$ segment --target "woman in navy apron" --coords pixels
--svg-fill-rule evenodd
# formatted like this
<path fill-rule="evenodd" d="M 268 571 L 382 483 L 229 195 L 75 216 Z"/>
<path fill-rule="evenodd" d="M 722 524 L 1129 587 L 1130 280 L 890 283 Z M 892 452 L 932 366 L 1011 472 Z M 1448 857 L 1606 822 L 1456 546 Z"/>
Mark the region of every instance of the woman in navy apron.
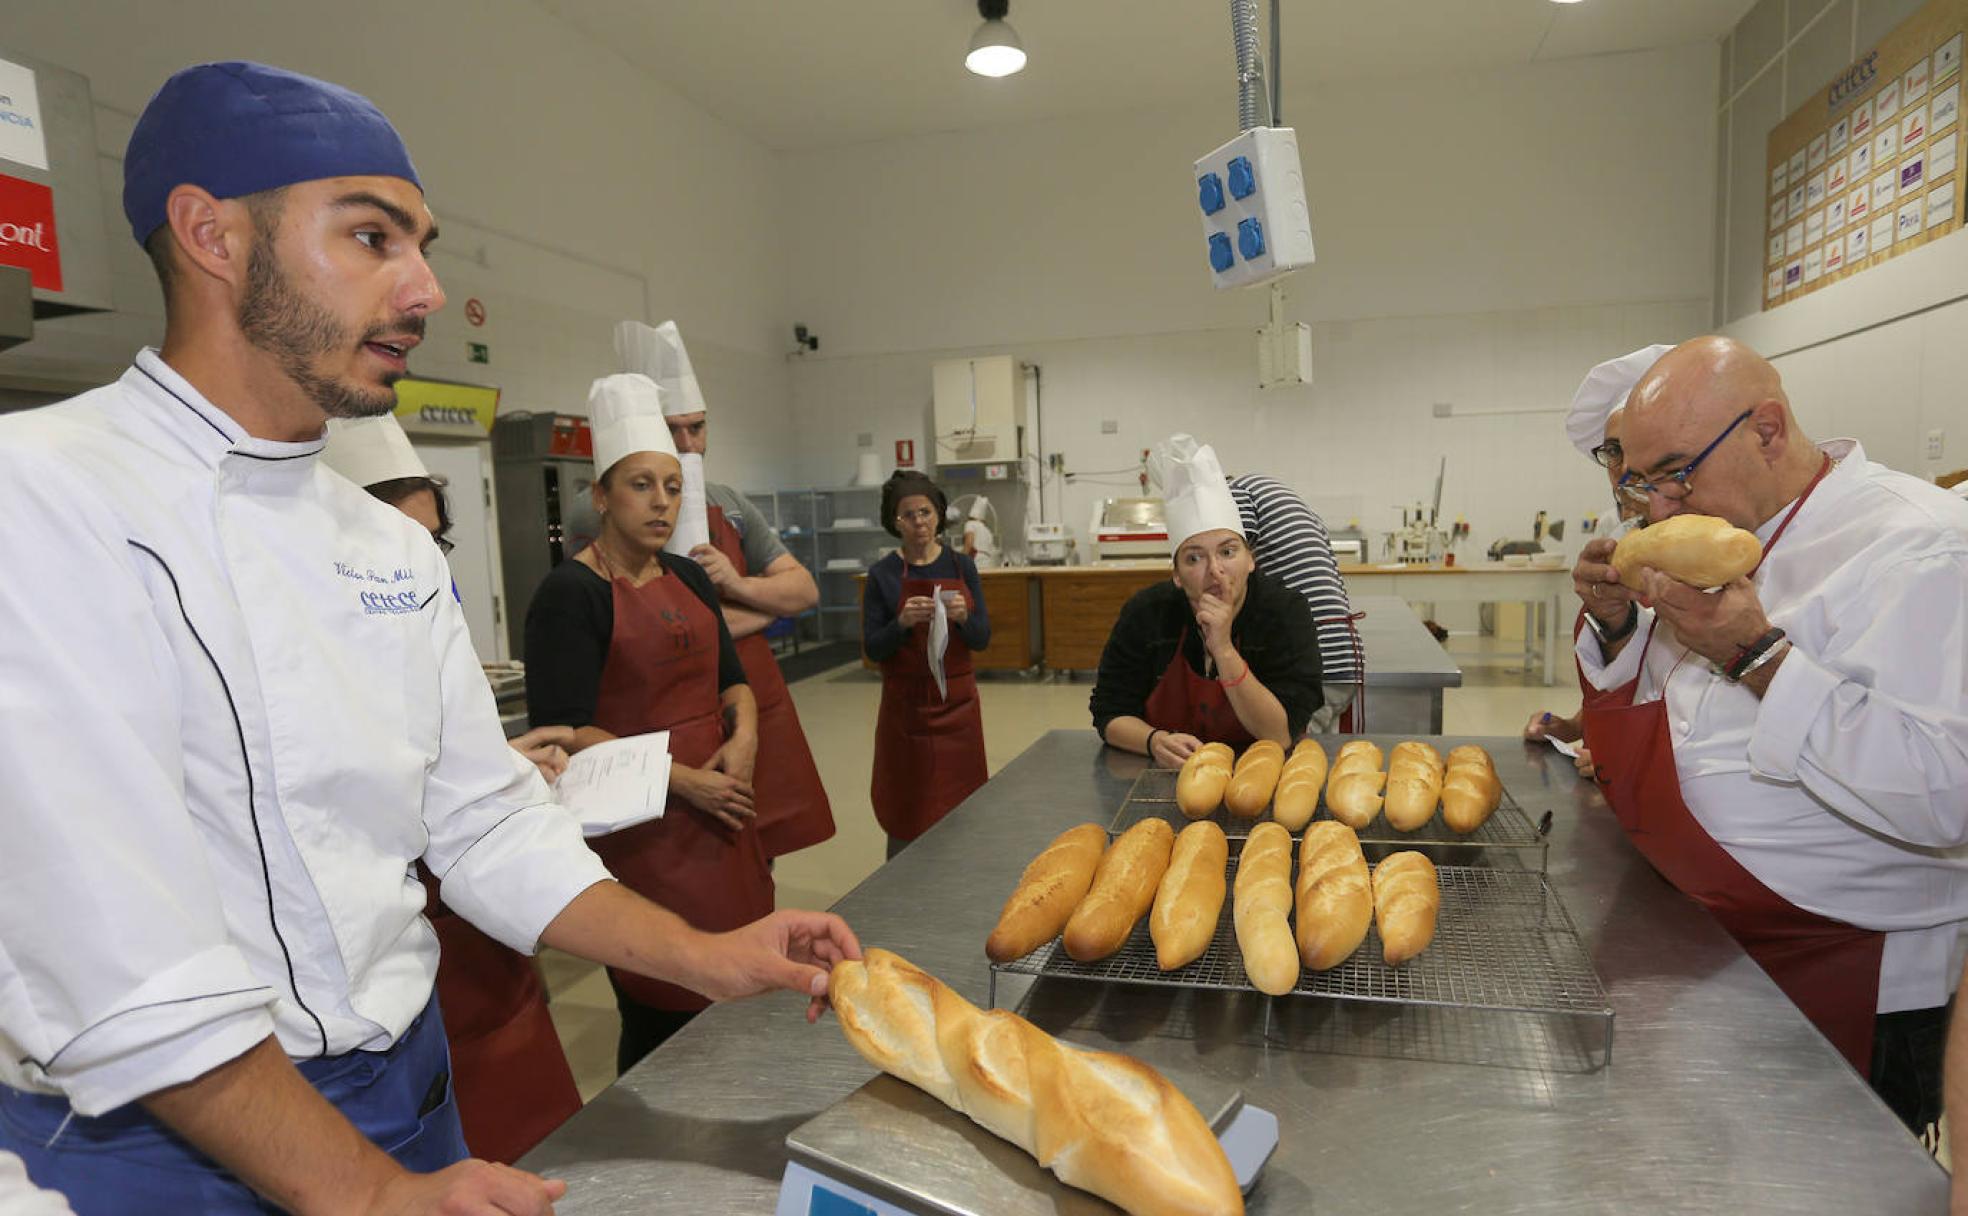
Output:
<path fill-rule="evenodd" d="M 754 818 L 752 779 L 758 744 L 756 707 L 708 576 L 690 559 L 664 553 L 681 502 L 682 474 L 654 382 L 632 373 L 598 380 L 589 400 L 599 477 L 592 492 L 602 523 L 594 543 L 548 574 L 528 611 L 529 706 L 535 722 L 575 726 L 575 751 L 618 737 L 668 730 L 672 766 L 663 816 L 590 841 L 616 878 L 709 933 L 734 930 L 773 911 L 774 890 Z M 624 1071 L 710 1003 L 705 997 L 673 985 L 611 968 L 610 975 L 623 1021 L 617 1066 Z"/>
<path fill-rule="evenodd" d="M 883 487 L 881 514 L 884 527 L 901 541 L 900 551 L 885 556 L 870 569 L 863 601 L 863 644 L 869 658 L 881 663 L 883 688 L 876 730 L 871 798 L 877 820 L 887 834 L 890 859 L 939 820 L 988 779 L 977 683 L 970 655 L 989 644 L 990 628 L 975 562 L 941 543 L 939 537 L 948 506 L 942 491 L 925 475 L 908 469 L 896 473 Z M 940 689 L 930 665 L 931 628 L 938 598 L 942 599 L 948 627 Z"/>

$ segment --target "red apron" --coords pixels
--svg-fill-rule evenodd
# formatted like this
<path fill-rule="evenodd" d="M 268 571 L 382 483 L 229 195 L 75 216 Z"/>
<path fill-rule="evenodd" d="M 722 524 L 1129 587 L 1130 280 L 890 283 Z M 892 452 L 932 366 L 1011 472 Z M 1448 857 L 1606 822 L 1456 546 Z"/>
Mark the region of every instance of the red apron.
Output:
<path fill-rule="evenodd" d="M 1869 1075 L 1884 935 L 1802 910 L 1768 888 L 1707 834 L 1682 798 L 1666 710 L 1666 681 L 1659 699 L 1635 705 L 1638 676 L 1631 685 L 1590 699 L 1582 713 L 1586 741 L 1607 799 L 1627 836 L 1667 880 L 1710 912 L 1862 1076 Z M 1818 482 L 1814 480 L 1765 548 L 1766 558 Z"/>
<path fill-rule="evenodd" d="M 756 823 L 767 858 L 797 851 L 831 838 L 836 832 L 829 801 L 788 689 L 767 639 L 759 632 L 736 641 L 736 649 L 758 707 L 759 764 L 754 780 Z M 711 543 L 727 557 L 741 578 L 749 575 L 740 535 L 719 506 L 708 508 Z"/>
<path fill-rule="evenodd" d="M 450 1049 L 453 1090 L 467 1144 L 476 1157 L 511 1164 L 582 1108 L 581 1098 L 550 1016 L 546 993 L 534 961 L 492 940 L 439 901 L 437 881 L 419 866 L 427 894 L 426 915 L 436 930 L 441 950 L 436 987 Z"/>
<path fill-rule="evenodd" d="M 611 578 L 614 621 L 592 724 L 620 737 L 668 729 L 672 761 L 691 767 L 705 766 L 724 741 L 719 691 L 718 618 L 678 576 L 667 574 L 635 587 L 627 578 Z M 723 933 L 772 913 L 775 891 L 755 825 L 735 834 L 673 794 L 662 817 L 589 841 L 616 878 L 705 931 Z M 635 1001 L 658 1010 L 697 1011 L 711 1004 L 705 997 L 677 986 L 615 969 L 612 977 Z"/>
<path fill-rule="evenodd" d="M 970 651 L 957 628 L 952 627 L 944 661 L 947 695 L 940 697 L 927 661 L 927 625 L 912 627 L 898 652 L 882 662 L 883 688 L 876 730 L 871 799 L 877 820 L 889 836 L 908 842 L 917 838 L 989 779 L 980 707 Z M 938 580 L 904 577 L 900 586 L 901 601 L 953 590 L 963 595 L 972 611 L 977 607 L 962 579 Z"/>
<path fill-rule="evenodd" d="M 1220 681 L 1196 675 L 1189 667 L 1183 653 L 1190 627 L 1185 625 L 1173 658 L 1145 704 L 1145 719 L 1151 727 L 1192 734 L 1204 743 L 1221 742 L 1240 750 L 1254 742 L 1256 738 L 1242 725 Z"/>

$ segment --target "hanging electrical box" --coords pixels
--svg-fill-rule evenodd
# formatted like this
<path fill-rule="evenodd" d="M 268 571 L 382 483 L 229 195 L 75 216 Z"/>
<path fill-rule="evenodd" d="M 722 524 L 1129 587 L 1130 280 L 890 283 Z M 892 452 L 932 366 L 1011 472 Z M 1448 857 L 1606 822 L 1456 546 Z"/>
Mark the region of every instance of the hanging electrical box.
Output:
<path fill-rule="evenodd" d="M 1017 359 L 1008 355 L 943 361 L 933 364 L 934 465 L 985 464 L 1019 459 L 1019 429 L 1026 412 L 1025 377 Z"/>

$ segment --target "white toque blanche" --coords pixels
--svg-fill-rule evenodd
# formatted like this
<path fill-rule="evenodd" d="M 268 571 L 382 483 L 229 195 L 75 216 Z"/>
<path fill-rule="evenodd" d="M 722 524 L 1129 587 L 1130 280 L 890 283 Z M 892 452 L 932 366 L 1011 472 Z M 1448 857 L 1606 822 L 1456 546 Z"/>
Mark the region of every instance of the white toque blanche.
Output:
<path fill-rule="evenodd" d="M 1165 509 L 1171 554 L 1178 552 L 1185 541 L 1199 534 L 1215 530 L 1227 530 L 1243 536 L 1244 529 L 1241 517 L 1213 448 L 1206 444 L 1196 446 L 1185 454 L 1180 454 L 1180 445 L 1171 440 L 1162 466 L 1165 495 Z M 1189 440 L 1189 436 L 1176 436 L 1177 440 Z"/>
<path fill-rule="evenodd" d="M 618 322 L 615 333 L 615 348 L 624 370 L 647 375 L 664 390 L 664 413 L 671 416 L 708 413 L 704 397 L 679 331 L 673 320 L 654 327 L 635 321 Z"/>
<path fill-rule="evenodd" d="M 327 443 L 321 458 L 331 469 L 364 488 L 384 482 L 413 477 L 428 477 L 429 473 L 394 414 L 352 419 L 330 419 L 327 425 Z"/>
<path fill-rule="evenodd" d="M 596 379 L 589 390 L 588 405 L 597 475 L 603 475 L 622 459 L 637 452 L 650 451 L 677 457 L 677 451 L 663 415 L 663 392 L 651 378 L 638 373 L 619 373 Z"/>
<path fill-rule="evenodd" d="M 1591 369 L 1575 393 L 1565 424 L 1568 437 L 1581 454 L 1591 457 L 1593 449 L 1604 443 L 1608 422 L 1612 414 L 1623 406 L 1629 394 L 1656 361 L 1674 348 L 1668 344 L 1655 344 L 1599 364 Z"/>

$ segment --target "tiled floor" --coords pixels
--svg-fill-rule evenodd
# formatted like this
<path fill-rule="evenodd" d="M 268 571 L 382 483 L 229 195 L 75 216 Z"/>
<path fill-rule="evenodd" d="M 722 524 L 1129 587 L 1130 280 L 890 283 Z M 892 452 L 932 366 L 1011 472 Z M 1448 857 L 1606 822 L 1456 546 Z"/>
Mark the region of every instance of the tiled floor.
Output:
<path fill-rule="evenodd" d="M 792 684 L 794 698 L 830 797 L 838 829 L 831 841 L 779 860 L 775 871 L 779 906 L 825 909 L 882 864 L 885 838 L 873 817 L 869 796 L 873 725 L 881 691 L 878 676 L 852 664 Z M 600 970 L 582 961 L 548 951 L 543 959 L 555 1022 L 585 1100 L 612 1082 L 617 1023 L 612 991 Z M 988 680 L 981 691 L 989 767 L 994 774 L 1044 732 L 1056 728 L 1091 729 L 1086 707 L 1091 681 L 1004 679 Z M 1577 708 L 1576 688 L 1564 683 L 1549 689 L 1512 667 L 1465 664 L 1465 685 L 1444 694 L 1445 733 L 1515 736 L 1533 713 L 1548 709 L 1568 713 Z M 1449 648 L 1491 659 L 1498 648 L 1472 638 L 1456 638 Z"/>

